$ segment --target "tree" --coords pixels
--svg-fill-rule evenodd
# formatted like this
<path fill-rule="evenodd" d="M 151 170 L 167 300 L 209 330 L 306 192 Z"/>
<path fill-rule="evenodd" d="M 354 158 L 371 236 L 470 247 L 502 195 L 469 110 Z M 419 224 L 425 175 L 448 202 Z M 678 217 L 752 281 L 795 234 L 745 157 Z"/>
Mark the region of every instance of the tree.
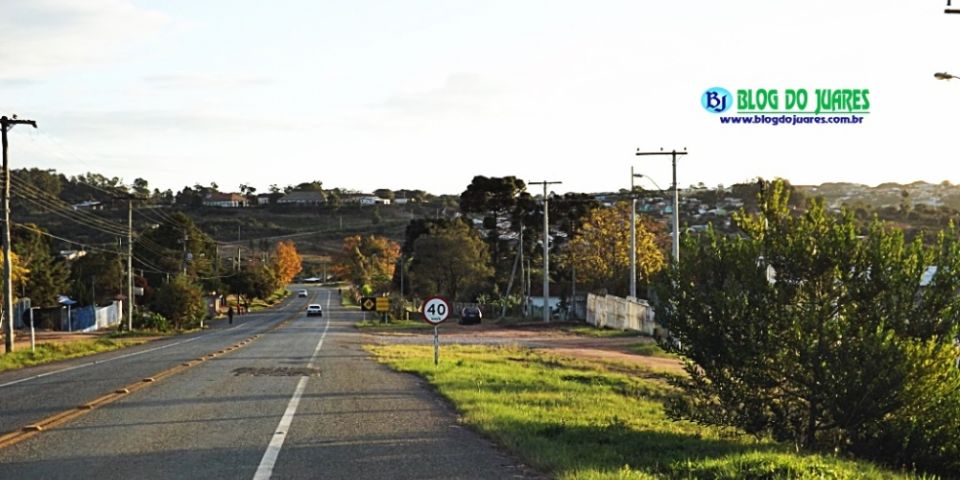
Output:
<path fill-rule="evenodd" d="M 69 279 L 69 269 L 65 262 L 53 256 L 47 238 L 43 235 L 44 230 L 33 224 L 26 224 L 12 232 L 12 248 L 19 258 L 18 264 L 22 265 L 20 273 L 16 275 L 22 287 L 26 297 L 30 298 L 34 306 L 57 306 L 58 295 L 66 292 Z"/>
<path fill-rule="evenodd" d="M 70 292 L 72 297 L 84 305 L 103 304 L 111 302 L 121 293 L 125 280 L 124 270 L 120 254 L 105 252 L 91 252 L 73 262 L 70 271 Z"/>
<path fill-rule="evenodd" d="M 379 198 L 383 199 L 392 200 L 396 197 L 392 190 L 384 188 L 374 190 L 373 194 Z"/>
<path fill-rule="evenodd" d="M 206 312 L 201 290 L 184 275 L 180 275 L 160 287 L 154 296 L 152 309 L 172 322 L 175 328 L 179 329 L 197 324 L 204 316 Z"/>
<path fill-rule="evenodd" d="M 591 210 L 573 238 L 562 247 L 558 262 L 564 268 L 575 269 L 577 281 L 590 290 L 605 290 L 626 295 L 629 283 L 630 265 L 630 204 L 622 201 L 612 208 L 598 208 Z M 644 283 L 665 266 L 666 262 L 662 249 L 663 245 L 662 227 L 645 216 L 639 216 L 636 226 L 636 257 L 638 280 Z"/>
<path fill-rule="evenodd" d="M 190 218 L 181 212 L 170 214 L 167 221 L 141 235 L 134 244 L 135 259 L 152 270 L 162 270 L 147 273 L 150 283 L 156 285 L 161 283 L 167 273 L 182 272 L 185 266 L 189 276 L 203 278 L 207 290 L 216 290 L 216 278 L 219 274 L 218 267 L 215 263 L 217 248 L 215 241 L 198 228 Z"/>
<path fill-rule="evenodd" d="M 279 241 L 275 247 L 273 259 L 273 269 L 276 273 L 279 285 L 285 285 L 290 283 L 296 275 L 302 271 L 302 260 L 293 241 Z"/>
<path fill-rule="evenodd" d="M 226 282 L 232 293 L 245 296 L 245 297 L 266 299 L 284 284 L 279 283 L 277 273 L 270 267 L 266 265 L 248 265 L 238 273 L 226 278 Z"/>
<path fill-rule="evenodd" d="M 323 192 L 323 187 L 322 181 L 318 181 L 304 182 L 299 184 L 295 187 L 287 187 L 292 191 L 304 191 L 319 192 Z"/>
<path fill-rule="evenodd" d="M 489 282 L 493 274 L 493 270 L 489 263 L 489 254 L 486 245 L 476 232 L 462 222 L 454 222 L 429 233 L 422 235 L 415 241 L 413 262 L 410 267 L 410 274 L 415 290 L 422 295 L 441 294 L 455 301 L 470 299 Z"/>
<path fill-rule="evenodd" d="M 390 239 L 374 235 L 370 236 L 355 235 L 345 238 L 340 252 L 336 255 L 334 267 L 337 275 L 349 279 L 361 291 L 383 292 L 388 291 L 400 253 L 400 245 Z"/>
<path fill-rule="evenodd" d="M 146 199 L 150 197 L 150 191 L 148 181 L 142 178 L 136 178 L 133 183 L 132 189 L 132 193 L 137 197 L 141 199 Z"/>
<path fill-rule="evenodd" d="M 722 237 L 711 230 L 701 236 L 685 236 L 681 262 L 661 285 L 661 298 L 668 299 L 657 308 L 657 315 L 679 343 L 689 377 L 677 381 L 687 395 L 679 396 L 671 407 L 672 414 L 708 424 L 732 425 L 759 436 L 767 435 L 809 449 L 844 450 L 883 461 L 942 473 L 959 471 L 960 461 L 960 371 L 954 364 L 960 352 L 953 343 L 960 321 L 960 241 L 957 230 L 939 236 L 935 246 L 925 247 L 921 238 L 907 244 L 902 233 L 875 221 L 865 232 L 858 229 L 853 215 L 828 215 L 822 201 L 809 202 L 804 214 L 791 213 L 786 186 L 780 181 L 761 185 L 756 216 L 743 213 L 734 216 L 741 235 Z"/>

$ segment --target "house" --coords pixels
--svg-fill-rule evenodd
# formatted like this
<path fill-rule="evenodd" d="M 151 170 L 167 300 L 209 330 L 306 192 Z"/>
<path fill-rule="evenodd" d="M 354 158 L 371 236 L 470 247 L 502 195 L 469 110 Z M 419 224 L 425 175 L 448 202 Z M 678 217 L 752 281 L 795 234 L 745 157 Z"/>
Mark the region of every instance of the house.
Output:
<path fill-rule="evenodd" d="M 88 253 L 83 250 L 62 250 L 58 253 L 63 259 L 69 261 L 78 259 L 86 255 Z"/>
<path fill-rule="evenodd" d="M 372 194 L 362 193 L 355 193 L 353 194 L 346 194 L 341 197 L 341 201 L 345 204 L 358 204 L 362 206 L 381 205 L 390 205 L 390 199 L 383 199 Z"/>
<path fill-rule="evenodd" d="M 94 200 L 89 200 L 76 204 L 72 205 L 73 210 L 102 210 L 103 206 L 102 202 Z"/>
<path fill-rule="evenodd" d="M 326 197 L 323 192 L 315 191 L 294 191 L 296 192 L 291 192 L 277 200 L 278 205 L 279 204 L 303 206 L 314 205 L 323 205 L 326 201 Z"/>
<path fill-rule="evenodd" d="M 209 194 L 202 200 L 202 205 L 206 207 L 234 208 L 247 206 L 247 201 L 246 197 L 238 193 L 228 193 L 214 192 Z"/>
<path fill-rule="evenodd" d="M 364 196 L 359 199 L 359 203 L 361 206 L 384 205 L 388 205 L 392 202 L 388 199 L 384 199 L 373 195 Z"/>
<path fill-rule="evenodd" d="M 269 205 L 272 194 L 260 194 L 256 196 L 256 204 L 259 205 Z"/>

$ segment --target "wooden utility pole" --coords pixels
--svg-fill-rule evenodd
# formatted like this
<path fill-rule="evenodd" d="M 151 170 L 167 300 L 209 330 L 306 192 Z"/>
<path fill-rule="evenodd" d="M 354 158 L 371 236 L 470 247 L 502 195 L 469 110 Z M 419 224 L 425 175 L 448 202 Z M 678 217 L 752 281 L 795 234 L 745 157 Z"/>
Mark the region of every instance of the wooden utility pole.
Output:
<path fill-rule="evenodd" d="M 12 293 L 12 275 L 10 217 L 10 173 L 8 161 L 8 141 L 7 132 L 16 124 L 26 124 L 37 128 L 36 122 L 32 120 L 22 120 L 13 115 L 11 119 L 5 116 L 0 117 L 0 135 L 2 135 L 2 166 L 3 188 L 2 192 L 3 226 L 2 232 L 3 256 L 3 313 L 5 340 L 5 350 L 8 354 L 14 351 L 14 328 Z"/>
<path fill-rule="evenodd" d="M 132 244 L 133 232 L 132 198 L 128 198 L 128 221 L 127 244 L 127 317 L 128 331 L 132 331 L 133 306 L 135 301 L 133 275 L 133 242 Z"/>

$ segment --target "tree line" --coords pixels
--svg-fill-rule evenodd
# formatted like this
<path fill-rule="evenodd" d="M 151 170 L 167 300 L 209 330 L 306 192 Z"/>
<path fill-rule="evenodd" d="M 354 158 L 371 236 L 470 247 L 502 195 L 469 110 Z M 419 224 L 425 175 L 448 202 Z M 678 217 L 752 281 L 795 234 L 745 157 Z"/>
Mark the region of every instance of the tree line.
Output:
<path fill-rule="evenodd" d="M 921 233 L 910 236 L 876 216 L 866 220 L 849 211 L 830 212 L 821 200 L 797 198 L 787 181 L 759 181 L 745 188 L 754 196 L 733 218 L 732 234 L 709 228 L 705 233 L 683 235 L 680 264 L 666 262 L 668 238 L 663 223 L 641 216 L 637 229 L 638 282 L 650 287 L 659 323 L 670 333 L 660 343 L 684 359 L 687 376 L 674 379 L 669 409 L 671 416 L 794 444 L 799 450 L 847 454 L 908 470 L 950 476 L 960 471 L 960 231 L 952 226 L 931 236 Z M 406 294 L 416 297 L 441 293 L 456 301 L 508 302 L 516 284 L 516 266 L 520 251 L 536 265 L 542 240 L 542 201 L 527 193 L 523 182 L 513 177 L 476 177 L 460 197 L 460 217 L 411 220 L 402 244 L 382 238 L 350 237 L 340 256 L 343 274 L 369 295 L 398 289 L 397 274 L 403 269 Z M 629 276 L 629 203 L 604 206 L 583 195 L 551 196 L 551 242 L 559 264 L 550 274 L 555 283 L 575 278 L 580 291 L 624 293 Z"/>

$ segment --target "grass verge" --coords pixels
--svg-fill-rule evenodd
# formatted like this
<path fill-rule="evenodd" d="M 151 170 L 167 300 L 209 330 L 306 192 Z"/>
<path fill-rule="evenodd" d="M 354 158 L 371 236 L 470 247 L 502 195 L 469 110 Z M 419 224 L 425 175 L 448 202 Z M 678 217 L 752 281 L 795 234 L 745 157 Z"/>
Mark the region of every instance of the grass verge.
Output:
<path fill-rule="evenodd" d="M 642 342 L 627 346 L 627 349 L 632 353 L 643 356 L 663 358 L 671 358 L 675 359 L 680 357 L 664 350 L 660 346 L 655 343 L 646 342 Z"/>
<path fill-rule="evenodd" d="M 664 382 L 654 379 L 643 368 L 610 370 L 595 362 L 566 359 L 517 347 L 443 346 L 440 366 L 434 367 L 431 346 L 390 345 L 366 347 L 382 362 L 399 371 L 415 373 L 425 378 L 461 412 L 463 421 L 521 457 L 528 464 L 559 479 L 643 479 L 658 478 L 735 479 L 825 478 L 840 479 L 897 479 L 911 476 L 881 469 L 870 464 L 823 455 L 795 454 L 788 446 L 756 439 L 733 431 L 709 428 L 688 422 L 669 420 L 664 411 L 664 402 L 677 393 Z"/>
<path fill-rule="evenodd" d="M 409 320 L 392 320 L 388 323 L 384 323 L 379 319 L 367 320 L 355 323 L 356 328 L 363 329 L 388 330 L 423 330 L 432 329 L 432 326 L 423 321 Z"/>
<path fill-rule="evenodd" d="M 43 364 L 66 359 L 81 357 L 145 343 L 145 339 L 140 338 L 116 339 L 105 337 L 95 339 L 71 341 L 62 343 L 45 343 L 36 345 L 36 350 L 32 351 L 28 349 L 20 350 L 0 356 L 0 371 L 4 371 Z"/>
<path fill-rule="evenodd" d="M 641 335 L 640 332 L 628 330 L 621 330 L 605 328 L 598 328 L 591 326 L 574 326 L 561 329 L 564 330 L 563 331 L 583 336 L 602 338 L 625 337 L 636 337 Z"/>
<path fill-rule="evenodd" d="M 179 335 L 185 333 L 189 333 L 199 329 L 185 330 L 180 330 L 180 331 L 172 329 L 164 331 L 152 330 L 138 330 L 136 329 L 132 331 L 112 332 L 105 335 L 105 338 L 114 339 L 141 338 L 145 338 L 169 336 Z"/>

